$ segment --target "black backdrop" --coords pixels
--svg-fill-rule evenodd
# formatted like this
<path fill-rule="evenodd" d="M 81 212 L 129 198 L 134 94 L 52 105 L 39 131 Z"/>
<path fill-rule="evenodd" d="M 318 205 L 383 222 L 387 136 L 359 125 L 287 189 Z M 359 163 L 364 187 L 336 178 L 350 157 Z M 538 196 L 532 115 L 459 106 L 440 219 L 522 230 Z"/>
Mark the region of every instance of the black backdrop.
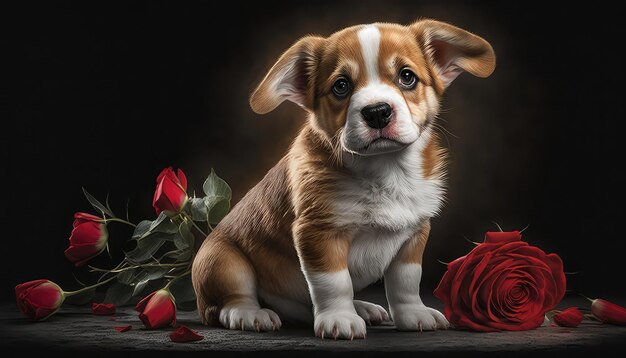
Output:
<path fill-rule="evenodd" d="M 248 107 L 248 95 L 280 53 L 299 37 L 312 32 L 326 35 L 349 25 L 379 21 L 408 23 L 421 16 L 446 20 L 481 35 L 491 42 L 498 56 L 497 70 L 488 80 L 463 75 L 455 81 L 445 96 L 443 118 L 451 154 L 448 201 L 441 215 L 435 219 L 425 259 L 424 289 L 432 291 L 445 269 L 437 260 L 451 261 L 472 247 L 463 237 L 479 241 L 495 220 L 506 229 L 520 229 L 530 224 L 524 239 L 564 258 L 568 279 L 569 289 L 591 296 L 623 294 L 624 260 L 623 218 L 624 176 L 621 172 L 623 134 L 617 127 L 624 118 L 623 63 L 614 50 L 623 43 L 617 10 L 607 7 L 562 8 L 558 13 L 524 2 L 465 3 L 408 0 L 404 1 L 322 1 L 274 3 L 252 7 L 228 0 L 219 11 L 206 2 L 125 2 L 117 5 L 109 2 L 23 2 L 21 7 L 2 10 L 8 43 L 2 56 L 11 63 L 3 69 L 12 81 L 4 82 L 9 116 L 3 116 L 1 147 L 4 183 L 2 193 L 2 298 L 12 299 L 14 285 L 30 279 L 50 278 L 69 290 L 78 287 L 72 276 L 73 268 L 63 257 L 71 227 L 73 211 L 91 209 L 81 193 L 82 185 L 101 199 L 108 193 L 114 210 L 123 212 L 128 199 L 131 219 L 136 221 L 154 215 L 150 203 L 157 173 L 167 165 L 184 168 L 192 189 L 201 190 L 202 181 L 212 167 L 232 186 L 236 201 L 282 156 L 303 121 L 304 113 L 291 103 L 266 116 L 255 116 Z M 112 249 L 119 253 L 128 231 L 113 227 Z M 97 262 L 107 266 L 106 256 Z M 80 269 L 76 276 L 86 278 Z"/>

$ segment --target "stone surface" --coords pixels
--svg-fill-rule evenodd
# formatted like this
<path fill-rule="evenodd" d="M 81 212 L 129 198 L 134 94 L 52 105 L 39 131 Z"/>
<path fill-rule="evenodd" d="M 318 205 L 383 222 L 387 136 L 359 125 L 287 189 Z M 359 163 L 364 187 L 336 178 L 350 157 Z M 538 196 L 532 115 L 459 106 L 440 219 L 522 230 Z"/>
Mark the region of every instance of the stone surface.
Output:
<path fill-rule="evenodd" d="M 204 336 L 205 340 L 189 343 L 172 343 L 167 336 L 172 328 L 150 331 L 144 329 L 135 311 L 128 307 L 119 309 L 114 322 L 107 316 L 96 316 L 91 314 L 89 308 L 67 306 L 45 322 L 32 322 L 22 317 L 13 303 L 4 303 L 0 315 L 1 350 L 21 350 L 25 352 L 42 353 L 56 351 L 71 354 L 89 353 L 89 356 L 109 356 L 133 352 L 138 355 L 161 356 L 183 355 L 224 356 L 237 355 L 241 352 L 258 353 L 264 352 L 274 356 L 299 356 L 339 355 L 373 356 L 390 355 L 395 356 L 454 355 L 503 355 L 552 355 L 556 352 L 597 353 L 601 352 L 614 354 L 626 347 L 626 328 L 587 321 L 577 328 L 543 327 L 532 331 L 518 332 L 481 333 L 453 330 L 429 332 L 398 332 L 392 326 L 368 327 L 368 335 L 366 340 L 344 341 L 322 340 L 313 336 L 312 327 L 283 327 L 280 331 L 263 333 L 234 331 L 200 325 L 196 312 L 178 312 L 178 324 L 188 326 Z M 385 305 L 383 293 L 379 291 L 367 291 L 361 298 Z M 562 306 L 589 306 L 582 298 L 567 299 Z M 440 302 L 431 297 L 427 297 L 423 300 L 434 308 L 441 308 Z M 114 327 L 132 325 L 132 331 L 120 333 Z"/>

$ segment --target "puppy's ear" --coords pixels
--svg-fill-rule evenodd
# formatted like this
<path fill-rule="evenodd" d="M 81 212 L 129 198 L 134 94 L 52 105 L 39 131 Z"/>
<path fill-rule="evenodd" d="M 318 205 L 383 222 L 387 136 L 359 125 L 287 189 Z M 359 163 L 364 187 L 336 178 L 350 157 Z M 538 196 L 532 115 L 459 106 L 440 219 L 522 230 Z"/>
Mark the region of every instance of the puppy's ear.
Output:
<path fill-rule="evenodd" d="M 414 23 L 409 27 L 416 37 L 419 44 L 433 64 L 444 87 L 448 86 L 461 72 L 466 71 L 478 77 L 487 77 L 494 71 L 496 62 L 494 50 L 487 41 L 476 35 L 449 24 L 433 20 L 421 20 Z"/>
<path fill-rule="evenodd" d="M 317 53 L 321 48 L 324 38 L 313 36 L 308 36 L 299 40 L 281 56 L 252 94 L 250 98 L 250 105 L 254 112 L 261 114 L 269 113 L 285 100 L 288 100 L 304 108 L 311 108 L 311 99 L 308 92 L 313 77 L 317 67 L 318 57 Z"/>

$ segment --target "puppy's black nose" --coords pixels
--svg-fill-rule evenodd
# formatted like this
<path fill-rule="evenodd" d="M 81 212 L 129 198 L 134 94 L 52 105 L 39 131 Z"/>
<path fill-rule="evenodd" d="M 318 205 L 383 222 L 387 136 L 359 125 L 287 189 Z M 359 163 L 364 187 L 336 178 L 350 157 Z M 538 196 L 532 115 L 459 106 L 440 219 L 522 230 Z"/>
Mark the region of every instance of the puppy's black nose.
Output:
<path fill-rule="evenodd" d="M 372 128 L 379 129 L 386 127 L 389 123 L 391 119 L 392 113 L 392 109 L 390 105 L 386 103 L 378 103 L 376 104 L 368 105 L 361 110 L 361 113 L 364 119 L 368 126 Z"/>

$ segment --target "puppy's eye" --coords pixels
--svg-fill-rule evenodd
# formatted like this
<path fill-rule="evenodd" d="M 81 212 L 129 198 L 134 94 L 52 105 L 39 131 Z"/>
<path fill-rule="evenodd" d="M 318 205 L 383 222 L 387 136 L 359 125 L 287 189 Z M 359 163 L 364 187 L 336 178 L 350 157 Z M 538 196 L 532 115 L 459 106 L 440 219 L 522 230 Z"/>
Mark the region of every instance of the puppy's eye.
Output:
<path fill-rule="evenodd" d="M 345 78 L 342 77 L 337 80 L 333 85 L 332 91 L 337 98 L 342 99 L 344 98 L 350 93 L 351 89 L 351 85 L 349 81 Z"/>
<path fill-rule="evenodd" d="M 405 89 L 410 90 L 415 88 L 417 83 L 417 77 L 414 72 L 407 68 L 405 68 L 400 71 L 399 79 L 399 83 L 401 87 Z"/>

